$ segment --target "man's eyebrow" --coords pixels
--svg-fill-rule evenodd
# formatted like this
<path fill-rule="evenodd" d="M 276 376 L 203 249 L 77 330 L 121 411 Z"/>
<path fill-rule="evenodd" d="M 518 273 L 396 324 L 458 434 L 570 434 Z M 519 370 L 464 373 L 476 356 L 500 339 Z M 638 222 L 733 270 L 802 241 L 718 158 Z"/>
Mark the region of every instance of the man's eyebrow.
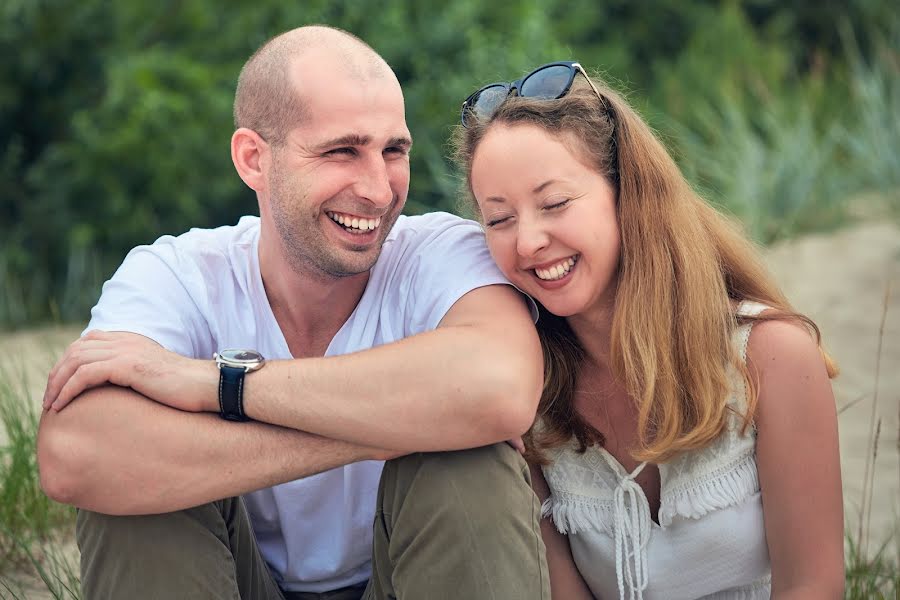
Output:
<path fill-rule="evenodd" d="M 371 136 L 365 136 L 357 134 L 349 134 L 324 141 L 316 146 L 316 150 L 324 150 L 328 148 L 351 146 L 365 146 L 371 142 Z"/>
<path fill-rule="evenodd" d="M 324 150 L 337 147 L 343 147 L 366 146 L 372 142 L 372 137 L 358 134 L 348 134 L 339 137 L 324 141 L 316 146 L 316 150 Z M 405 149 L 409 149 L 412 145 L 412 141 L 409 137 L 403 136 L 396 136 L 387 141 L 386 147 L 399 147 Z"/>
<path fill-rule="evenodd" d="M 403 136 L 398 136 L 392 138 L 388 140 L 386 147 L 399 147 L 408 150 L 412 145 L 412 141 L 409 137 Z"/>

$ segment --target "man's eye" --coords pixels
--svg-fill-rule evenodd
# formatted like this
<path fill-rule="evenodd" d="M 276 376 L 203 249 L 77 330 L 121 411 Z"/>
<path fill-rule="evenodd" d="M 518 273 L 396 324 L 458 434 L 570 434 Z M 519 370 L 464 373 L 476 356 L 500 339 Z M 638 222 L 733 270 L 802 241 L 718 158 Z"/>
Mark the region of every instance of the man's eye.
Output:
<path fill-rule="evenodd" d="M 355 149 L 348 147 L 340 147 L 342 148 L 337 148 L 330 150 L 325 153 L 327 155 L 351 155 L 355 154 Z"/>

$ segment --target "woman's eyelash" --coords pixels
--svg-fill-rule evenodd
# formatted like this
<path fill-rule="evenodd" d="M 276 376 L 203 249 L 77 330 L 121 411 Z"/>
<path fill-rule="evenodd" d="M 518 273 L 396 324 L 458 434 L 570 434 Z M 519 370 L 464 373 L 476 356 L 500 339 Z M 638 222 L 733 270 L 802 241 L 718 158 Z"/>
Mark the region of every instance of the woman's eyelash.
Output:
<path fill-rule="evenodd" d="M 550 211 L 562 208 L 570 203 L 575 198 L 565 198 L 563 199 L 546 205 L 542 207 L 542 210 L 548 210 Z M 510 219 L 512 217 L 507 216 L 486 220 L 485 222 L 485 226 L 490 228 L 502 224 Z"/>
<path fill-rule="evenodd" d="M 554 209 L 559 208 L 567 204 L 572 200 L 568 198 L 565 199 L 548 205 L 547 205 L 543 208 L 551 210 Z"/>

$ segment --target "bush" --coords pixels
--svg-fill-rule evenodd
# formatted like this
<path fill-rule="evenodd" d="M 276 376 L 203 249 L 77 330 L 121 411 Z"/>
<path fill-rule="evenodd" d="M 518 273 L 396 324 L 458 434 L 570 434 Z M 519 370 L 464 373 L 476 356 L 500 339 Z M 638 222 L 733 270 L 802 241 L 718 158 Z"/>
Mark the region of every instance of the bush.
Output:
<path fill-rule="evenodd" d="M 211 0 L 111 3 L 96 0 L 7 0 L 0 9 L 0 183 L 0 328 L 45 320 L 82 320 L 106 279 L 130 247 L 191 228 L 229 223 L 257 209 L 254 197 L 235 175 L 228 153 L 233 89 L 242 62 L 269 36 L 301 24 L 323 22 L 353 31 L 377 49 L 393 66 L 406 90 L 407 116 L 415 140 L 409 213 L 455 208 L 455 182 L 444 145 L 464 97 L 481 83 L 515 77 L 548 60 L 575 58 L 628 83 L 648 119 L 674 139 L 684 167 L 717 201 L 746 217 L 762 241 L 807 229 L 833 226 L 841 217 L 845 193 L 873 186 L 896 186 L 897 53 L 880 40 L 895 18 L 889 2 L 871 0 L 812 11 L 800 2 L 718 0 L 690 4 L 661 0 L 651 12 L 639 3 L 545 0 L 493 4 L 467 0 L 441 4 L 386 0 L 378 4 L 331 0 L 290 3 L 262 0 L 225 11 Z M 857 51 L 848 60 L 833 22 L 841 17 Z M 858 177 L 842 176 L 861 164 Z"/>

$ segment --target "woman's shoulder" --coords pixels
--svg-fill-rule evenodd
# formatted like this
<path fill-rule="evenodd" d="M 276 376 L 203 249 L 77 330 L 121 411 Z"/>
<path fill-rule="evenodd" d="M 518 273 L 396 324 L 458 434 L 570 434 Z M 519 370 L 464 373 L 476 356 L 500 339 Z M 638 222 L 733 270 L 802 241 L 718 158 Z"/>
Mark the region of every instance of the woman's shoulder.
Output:
<path fill-rule="evenodd" d="M 829 418 L 834 412 L 834 402 L 826 360 L 815 334 L 801 321 L 779 319 L 761 321 L 754 324 L 747 344 L 747 363 L 752 376 L 758 381 L 756 416 L 757 427 L 762 428 L 776 420 L 784 422 L 801 422 L 805 420 Z"/>
<path fill-rule="evenodd" d="M 814 333 L 801 321 L 790 319 L 760 320 L 754 323 L 747 344 L 746 355 L 749 365 L 761 379 L 788 377 L 794 378 L 821 374 L 827 378 L 825 362 L 818 342 Z"/>
<path fill-rule="evenodd" d="M 790 361 L 796 366 L 798 361 L 812 365 L 824 362 L 818 339 L 818 333 L 813 331 L 803 317 L 786 315 L 777 316 L 780 310 L 758 302 L 745 300 L 734 304 L 734 313 L 739 323 L 737 333 L 742 334 L 741 357 L 752 363 L 758 372 L 770 367 L 773 361 Z M 751 317 L 742 322 L 741 318 Z M 772 316 L 776 318 L 766 318 Z"/>

